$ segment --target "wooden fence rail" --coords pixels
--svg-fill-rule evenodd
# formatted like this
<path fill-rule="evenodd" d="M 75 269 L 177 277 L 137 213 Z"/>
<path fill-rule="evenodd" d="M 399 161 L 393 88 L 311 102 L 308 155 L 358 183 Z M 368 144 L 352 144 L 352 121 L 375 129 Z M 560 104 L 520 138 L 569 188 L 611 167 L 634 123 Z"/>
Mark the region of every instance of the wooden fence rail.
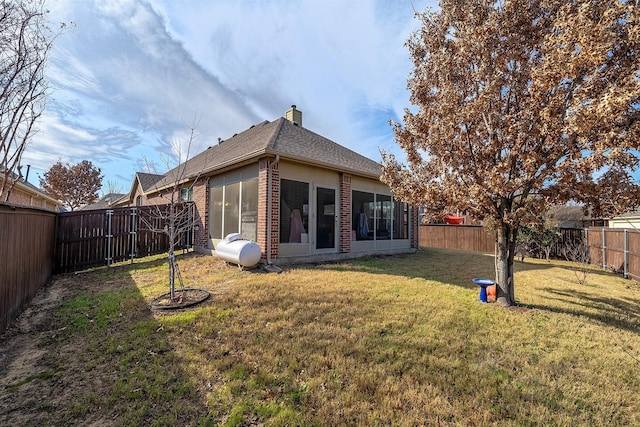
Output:
<path fill-rule="evenodd" d="M 24 306 L 51 277 L 53 269 L 56 214 L 52 212 L 0 203 L 0 332 L 4 330 L 11 320 L 21 311 Z"/>

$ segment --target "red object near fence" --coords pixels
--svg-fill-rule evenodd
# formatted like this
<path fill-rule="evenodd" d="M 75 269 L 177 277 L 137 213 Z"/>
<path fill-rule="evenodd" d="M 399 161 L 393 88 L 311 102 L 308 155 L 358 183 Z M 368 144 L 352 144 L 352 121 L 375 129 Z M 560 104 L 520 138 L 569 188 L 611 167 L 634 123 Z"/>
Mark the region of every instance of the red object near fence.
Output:
<path fill-rule="evenodd" d="M 455 224 L 455 225 L 464 223 L 465 216 L 458 216 L 450 214 L 448 214 L 444 216 L 444 219 L 447 224 Z"/>

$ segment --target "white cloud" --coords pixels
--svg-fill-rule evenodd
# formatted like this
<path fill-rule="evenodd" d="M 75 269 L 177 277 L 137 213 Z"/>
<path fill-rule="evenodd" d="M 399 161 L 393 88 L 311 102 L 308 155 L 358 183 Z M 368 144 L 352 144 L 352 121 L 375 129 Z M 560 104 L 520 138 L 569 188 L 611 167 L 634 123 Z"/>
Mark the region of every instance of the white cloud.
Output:
<path fill-rule="evenodd" d="M 274 120 L 293 103 L 304 113 L 303 122 L 306 127 L 374 159 L 379 159 L 378 147 L 393 147 L 391 129 L 387 123 L 390 118 L 401 119 L 402 109 L 408 105 L 406 82 L 411 65 L 404 42 L 418 23 L 413 17 L 414 9 L 410 1 L 387 2 L 382 0 L 330 1 L 262 1 L 196 2 L 157 0 L 100 0 L 90 1 L 58 0 L 49 4 L 53 21 L 75 22 L 75 28 L 58 37 L 47 75 L 56 89 L 40 133 L 34 138 L 32 159 L 45 164 L 44 155 L 62 153 L 73 162 L 88 158 L 99 162 L 108 180 L 115 176 L 130 179 L 143 164 L 142 155 L 155 162 L 161 155 L 176 156 L 171 145 L 177 135 L 184 135 L 195 118 L 199 118 L 197 138 L 192 149 L 194 153 L 266 119 Z M 412 3 L 421 12 L 428 1 Z"/>

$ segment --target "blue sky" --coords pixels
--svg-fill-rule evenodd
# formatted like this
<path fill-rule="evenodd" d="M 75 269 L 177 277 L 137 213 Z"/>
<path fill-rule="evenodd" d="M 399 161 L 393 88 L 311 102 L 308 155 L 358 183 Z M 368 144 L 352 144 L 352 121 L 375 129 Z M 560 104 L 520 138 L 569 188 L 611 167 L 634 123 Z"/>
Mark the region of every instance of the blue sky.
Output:
<path fill-rule="evenodd" d="M 33 183 L 58 160 L 74 163 L 87 159 L 103 170 L 105 188 L 112 181 L 124 192 L 129 190 L 134 173 L 154 166 L 157 173 L 164 173 L 178 162 L 176 142 L 184 144 L 190 124 L 197 121 L 197 134 L 190 156 L 259 122 L 280 118 L 293 103 L 303 112 L 303 126 L 379 162 L 381 148 L 403 156 L 394 142 L 389 120 L 401 121 L 403 109 L 410 106 L 406 82 L 412 66 L 404 43 L 419 24 L 413 13 L 437 6 L 437 1 L 335 0 L 284 1 L 124 0 L 48 0 L 51 22 L 75 23 L 56 40 L 46 74 L 52 89 L 39 130 L 24 155 L 23 164 L 33 165 L 29 180 Z"/>

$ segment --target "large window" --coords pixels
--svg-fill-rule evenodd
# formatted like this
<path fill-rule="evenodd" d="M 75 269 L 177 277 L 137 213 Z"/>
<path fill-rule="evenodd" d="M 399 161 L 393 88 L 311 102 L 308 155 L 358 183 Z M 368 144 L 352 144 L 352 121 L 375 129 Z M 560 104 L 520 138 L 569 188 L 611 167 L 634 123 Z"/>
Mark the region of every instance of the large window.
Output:
<path fill-rule="evenodd" d="M 303 182 L 281 179 L 280 194 L 280 243 L 304 243 L 308 237 L 309 199 L 309 183 Z"/>
<path fill-rule="evenodd" d="M 391 238 L 392 207 L 391 196 L 385 195 L 380 195 L 376 194 L 376 240 L 387 240 Z"/>
<path fill-rule="evenodd" d="M 258 181 L 257 174 L 257 167 L 250 167 L 225 175 L 212 178 L 210 185 L 210 206 L 209 210 L 210 220 L 210 239 L 221 239 L 232 233 L 241 233 L 243 238 L 250 240 L 257 240 Z"/>
<path fill-rule="evenodd" d="M 391 196 L 358 191 L 352 191 L 352 233 L 357 241 L 370 240 L 408 239 L 408 208 L 406 204 L 393 200 Z"/>
<path fill-rule="evenodd" d="M 356 240 L 374 240 L 374 230 L 375 206 L 374 195 L 375 194 L 357 191 L 352 191 L 352 230 L 354 230 L 356 235 Z"/>
<path fill-rule="evenodd" d="M 408 239 L 409 213 L 408 206 L 406 203 L 394 201 L 393 206 L 394 210 L 393 211 L 394 223 L 393 230 L 393 239 Z"/>
<path fill-rule="evenodd" d="M 241 229 L 240 231 L 244 239 L 255 240 L 257 239 L 258 194 L 258 178 L 242 182 L 241 219 Z"/>
<path fill-rule="evenodd" d="M 210 237 L 213 238 L 219 239 L 223 238 L 222 232 L 223 216 L 224 190 L 224 186 L 219 186 L 210 188 Z"/>
<path fill-rule="evenodd" d="M 238 233 L 240 230 L 239 224 L 240 212 L 240 183 L 225 185 L 223 212 L 223 237 L 233 233 Z"/>

